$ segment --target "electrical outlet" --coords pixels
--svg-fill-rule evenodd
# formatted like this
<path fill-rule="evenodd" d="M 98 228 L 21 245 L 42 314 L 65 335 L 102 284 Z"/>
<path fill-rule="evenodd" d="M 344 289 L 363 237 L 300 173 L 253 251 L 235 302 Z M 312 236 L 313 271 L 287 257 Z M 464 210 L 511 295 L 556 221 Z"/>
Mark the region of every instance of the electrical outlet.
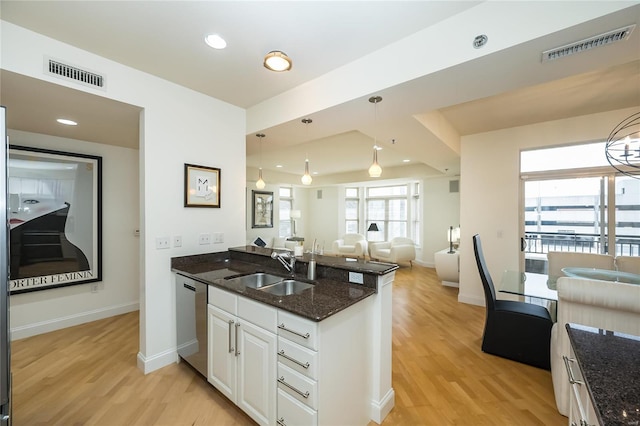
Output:
<path fill-rule="evenodd" d="M 199 239 L 199 244 L 202 245 L 207 245 L 211 243 L 211 234 L 200 234 Z"/>
<path fill-rule="evenodd" d="M 170 248 L 169 237 L 156 237 L 156 249 L 166 249 Z"/>
<path fill-rule="evenodd" d="M 220 232 L 216 232 L 218 233 L 213 233 L 213 242 L 216 243 L 223 243 L 224 241 L 224 233 Z"/>
<path fill-rule="evenodd" d="M 99 284 L 95 283 L 91 285 L 91 292 L 93 293 L 97 293 L 98 291 L 98 285 Z"/>
<path fill-rule="evenodd" d="M 349 272 L 349 282 L 357 284 L 363 284 L 363 274 L 361 273 L 353 272 Z"/>
<path fill-rule="evenodd" d="M 181 247 L 182 245 L 182 237 L 180 236 L 174 236 L 173 239 L 173 246 L 176 247 Z"/>

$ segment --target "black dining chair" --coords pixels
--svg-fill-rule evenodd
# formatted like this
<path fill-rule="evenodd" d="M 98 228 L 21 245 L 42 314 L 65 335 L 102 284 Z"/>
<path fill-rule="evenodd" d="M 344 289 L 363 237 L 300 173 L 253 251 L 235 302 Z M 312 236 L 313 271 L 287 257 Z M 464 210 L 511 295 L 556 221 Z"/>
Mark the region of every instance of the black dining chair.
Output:
<path fill-rule="evenodd" d="M 486 305 L 486 319 L 482 344 L 482 351 L 488 353 L 544 369 L 550 370 L 550 339 L 553 322 L 549 312 L 545 307 L 519 301 L 500 300 L 496 298 L 495 288 L 484 259 L 480 237 L 476 234 L 473 238 L 475 256 L 480 276 L 484 289 Z"/>

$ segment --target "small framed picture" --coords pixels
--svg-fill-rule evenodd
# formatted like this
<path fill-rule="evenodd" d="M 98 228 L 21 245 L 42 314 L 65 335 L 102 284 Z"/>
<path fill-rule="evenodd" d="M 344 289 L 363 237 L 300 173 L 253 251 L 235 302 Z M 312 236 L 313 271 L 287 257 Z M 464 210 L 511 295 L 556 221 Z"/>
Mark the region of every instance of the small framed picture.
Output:
<path fill-rule="evenodd" d="M 189 164 L 185 164 L 184 175 L 185 186 L 184 203 L 184 207 L 199 207 L 220 208 L 220 181 L 221 170 L 217 168 Z"/>
<path fill-rule="evenodd" d="M 252 228 L 273 228 L 273 192 L 259 191 L 254 190 L 252 193 Z"/>

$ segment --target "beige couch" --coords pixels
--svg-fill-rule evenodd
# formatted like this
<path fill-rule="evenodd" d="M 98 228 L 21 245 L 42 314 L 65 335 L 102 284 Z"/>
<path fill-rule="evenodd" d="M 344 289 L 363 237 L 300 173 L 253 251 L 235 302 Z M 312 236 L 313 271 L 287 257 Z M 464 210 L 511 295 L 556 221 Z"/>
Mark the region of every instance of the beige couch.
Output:
<path fill-rule="evenodd" d="M 558 299 L 557 312 L 557 323 L 553 326 L 551 336 L 551 368 L 556 404 L 561 414 L 568 416 L 569 412 L 569 397 L 570 387 L 562 355 L 569 356 L 570 345 L 565 326 L 566 323 L 573 323 L 640 336 L 640 285 L 628 284 L 568 277 L 562 277 L 557 280 Z"/>

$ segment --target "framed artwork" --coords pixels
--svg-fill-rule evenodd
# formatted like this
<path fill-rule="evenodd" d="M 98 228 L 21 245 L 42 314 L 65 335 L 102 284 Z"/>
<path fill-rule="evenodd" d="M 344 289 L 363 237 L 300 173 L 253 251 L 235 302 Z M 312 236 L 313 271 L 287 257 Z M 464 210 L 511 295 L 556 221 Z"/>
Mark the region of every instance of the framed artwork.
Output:
<path fill-rule="evenodd" d="M 8 188 L 10 239 L 10 273 L 9 292 L 13 294 L 102 281 L 102 157 L 96 156 L 10 145 L 8 160 Z"/>
<path fill-rule="evenodd" d="M 184 207 L 199 207 L 220 208 L 220 180 L 221 170 L 217 168 L 188 164 L 184 164 L 184 180 L 185 184 L 184 203 Z"/>
<path fill-rule="evenodd" d="M 252 228 L 273 228 L 273 192 L 265 192 L 252 190 Z"/>

